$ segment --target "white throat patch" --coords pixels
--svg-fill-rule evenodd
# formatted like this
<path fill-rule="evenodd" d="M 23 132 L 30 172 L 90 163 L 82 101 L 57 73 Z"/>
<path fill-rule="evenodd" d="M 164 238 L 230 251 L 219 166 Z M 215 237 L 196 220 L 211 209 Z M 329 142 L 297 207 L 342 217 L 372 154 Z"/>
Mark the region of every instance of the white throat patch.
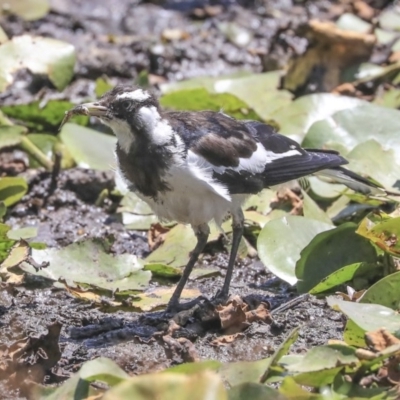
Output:
<path fill-rule="evenodd" d="M 118 100 L 123 99 L 127 99 L 137 101 L 143 101 L 151 97 L 149 93 L 142 90 L 143 89 L 138 89 L 133 91 L 124 93 L 121 94 L 116 96 L 117 101 Z"/>
<path fill-rule="evenodd" d="M 119 145 L 124 152 L 128 153 L 135 139 L 133 134 L 129 125 L 126 121 L 119 119 L 114 119 L 110 121 L 102 121 L 112 129 L 117 138 Z"/>

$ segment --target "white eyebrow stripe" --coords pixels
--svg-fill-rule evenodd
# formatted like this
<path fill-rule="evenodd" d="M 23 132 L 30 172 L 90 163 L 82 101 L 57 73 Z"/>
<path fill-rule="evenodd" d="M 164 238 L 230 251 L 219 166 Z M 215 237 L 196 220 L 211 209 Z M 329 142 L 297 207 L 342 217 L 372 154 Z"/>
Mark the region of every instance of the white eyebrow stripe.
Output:
<path fill-rule="evenodd" d="M 137 90 L 120 94 L 121 95 L 117 95 L 116 98 L 117 100 L 124 99 L 128 99 L 138 101 L 143 101 L 151 97 L 149 93 L 144 91 L 141 89 L 137 89 Z"/>

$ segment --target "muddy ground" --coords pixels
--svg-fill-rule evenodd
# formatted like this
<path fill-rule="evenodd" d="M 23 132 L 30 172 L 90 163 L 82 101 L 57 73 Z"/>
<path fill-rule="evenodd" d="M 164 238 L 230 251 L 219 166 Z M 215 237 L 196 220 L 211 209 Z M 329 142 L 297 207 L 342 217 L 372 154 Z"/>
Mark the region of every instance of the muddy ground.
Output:
<path fill-rule="evenodd" d="M 52 12 L 41 20 L 29 23 L 12 16 L 0 22 L 9 36 L 25 33 L 33 33 L 69 41 L 76 46 L 78 59 L 74 81 L 61 95 L 52 89 L 49 82 L 23 73 L 15 84 L 0 96 L 0 102 L 7 104 L 27 102 L 39 98 L 66 98 L 76 102 L 94 93 L 94 79 L 105 74 L 115 83 L 130 81 L 146 69 L 154 81 L 175 80 L 196 76 L 224 74 L 241 70 L 258 72 L 277 68 L 284 64 L 293 51 L 305 45 L 296 34 L 296 27 L 311 17 L 333 19 L 345 9 L 344 2 L 316 1 L 230 1 L 218 2 L 223 6 L 205 7 L 210 1 L 170 1 L 154 3 L 122 0 L 109 12 L 114 1 L 52 0 Z M 55 321 L 62 323 L 60 342 L 62 356 L 54 370 L 58 376 L 67 376 L 78 369 L 83 362 L 101 355 L 112 358 L 129 373 L 136 374 L 159 370 L 184 360 L 169 350 L 165 343 L 150 336 L 159 328 L 137 313 L 120 311 L 110 314 L 71 296 L 66 291 L 45 286 L 33 280 L 27 287 L 0 286 L 0 345 L 7 345 L 30 334 L 39 335 L 46 332 L 46 327 Z M 143 256 L 149 253 L 146 233 L 126 230 L 115 212 L 116 205 L 111 202 L 97 208 L 94 203 L 100 190 L 113 185 L 112 173 L 102 173 L 86 170 L 72 169 L 61 173 L 56 191 L 48 197 L 50 178 L 45 172 L 24 169 L 23 155 L 16 151 L 0 154 L 0 164 L 7 165 L 9 174 L 22 173 L 29 177 L 30 187 L 28 195 L 8 213 L 6 222 L 14 227 L 32 225 L 40 227 L 37 239 L 51 246 L 61 247 L 81 239 L 113 235 L 116 239 L 111 251 L 118 254 L 127 252 Z M 291 351 L 298 352 L 342 336 L 344 321 L 341 315 L 331 310 L 324 301 L 311 297 L 281 311 L 278 307 L 297 296 L 294 290 L 274 278 L 256 257 L 237 262 L 231 292 L 243 296 L 251 295 L 269 301 L 272 309 L 277 308 L 271 324 L 255 323 L 230 345 L 216 346 L 210 342 L 219 334 L 218 327 L 178 333 L 194 342 L 199 359 L 215 359 L 223 362 L 260 359 L 271 355 L 291 329 L 301 325 L 300 337 Z M 227 253 L 222 251 L 215 254 L 204 254 L 203 265 L 220 268 L 220 276 L 191 281 L 188 287 L 197 287 L 210 298 L 222 284 L 227 262 Z M 217 27 L 220 21 L 235 21 L 251 33 L 251 52 L 229 42 Z M 189 38 L 180 42 L 160 41 L 160 35 L 169 27 L 179 28 L 189 33 Z M 23 395 L 17 390 L 6 389 L 0 381 L 0 398 L 13 399 Z M 175 283 L 152 281 L 152 287 Z M 374 1 L 376 7 L 383 7 L 385 2 Z M 55 377 L 49 377 L 45 383 L 55 383 Z M 90 327 L 80 331 L 77 327 Z"/>

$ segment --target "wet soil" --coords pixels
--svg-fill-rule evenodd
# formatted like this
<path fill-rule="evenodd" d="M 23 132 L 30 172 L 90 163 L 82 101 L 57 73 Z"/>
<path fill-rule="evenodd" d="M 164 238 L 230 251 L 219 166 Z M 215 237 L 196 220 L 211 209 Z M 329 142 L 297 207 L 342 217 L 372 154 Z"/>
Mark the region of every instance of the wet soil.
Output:
<path fill-rule="evenodd" d="M 113 8 L 114 1 L 52 0 L 52 11 L 40 21 L 26 22 L 11 16 L 0 22 L 9 36 L 27 33 L 42 35 L 69 41 L 76 46 L 78 59 L 74 81 L 62 94 L 57 93 L 48 81 L 23 72 L 19 80 L 0 96 L 0 103 L 11 104 L 42 98 L 66 98 L 76 102 L 94 93 L 94 79 L 105 74 L 115 83 L 130 81 L 145 69 L 155 82 L 205 75 L 216 75 L 244 70 L 258 72 L 278 67 L 305 44 L 295 33 L 297 26 L 311 17 L 331 19 L 337 15 L 337 3 L 323 0 L 299 2 L 288 0 L 283 1 L 221 2 L 217 5 L 204 1 L 173 1 L 156 3 L 122 0 Z M 33 279 L 26 287 L 0 286 L 0 346 L 6 346 L 32 333 L 36 335 L 46 332 L 47 326 L 56 320 L 62 324 L 60 339 L 61 358 L 53 370 L 64 376 L 79 369 L 82 363 L 99 356 L 110 357 L 129 373 L 136 374 L 160 370 L 184 360 L 170 354 L 164 342 L 150 337 L 159 327 L 152 324 L 138 313 L 121 311 L 110 313 L 73 297 L 65 291 L 47 286 Z M 62 247 L 79 240 L 95 237 L 113 236 L 114 242 L 111 251 L 117 254 L 132 253 L 141 257 L 149 253 L 146 233 L 126 230 L 116 212 L 117 199 L 108 200 L 101 208 L 94 204 L 102 188 L 113 188 L 113 174 L 75 169 L 60 172 L 57 190 L 49 194 L 50 176 L 41 170 L 25 170 L 18 151 L 0 155 L 2 160 L 8 159 L 13 174 L 24 173 L 30 183 L 29 194 L 7 214 L 7 223 L 14 227 L 38 226 L 38 240 L 52 247 Z M 308 348 L 341 338 L 344 324 L 341 314 L 332 311 L 324 301 L 311 297 L 281 311 L 278 307 L 296 297 L 296 292 L 285 284 L 275 280 L 258 258 L 237 261 L 231 292 L 244 297 L 251 295 L 267 301 L 275 311 L 271 324 L 253 323 L 240 338 L 224 346 L 213 345 L 212 340 L 220 335 L 218 327 L 189 332 L 182 330 L 179 335 L 191 338 L 200 359 L 214 359 L 222 361 L 256 360 L 270 356 L 292 328 L 301 326 L 300 338 L 292 348 L 292 352 L 303 352 Z M 227 252 L 205 254 L 201 262 L 205 265 L 220 269 L 220 276 L 190 281 L 188 287 L 198 287 L 205 296 L 212 297 L 221 285 L 227 264 Z M 234 44 L 222 33 L 221 22 L 232 21 L 250 34 L 250 42 L 244 48 Z M 169 40 L 160 38 L 168 28 L 178 29 L 186 35 L 184 40 Z M 22 395 L 18 390 L 5 389 L 0 386 L 4 398 L 14 399 Z M 165 286 L 166 282 L 153 281 L 150 287 Z"/>

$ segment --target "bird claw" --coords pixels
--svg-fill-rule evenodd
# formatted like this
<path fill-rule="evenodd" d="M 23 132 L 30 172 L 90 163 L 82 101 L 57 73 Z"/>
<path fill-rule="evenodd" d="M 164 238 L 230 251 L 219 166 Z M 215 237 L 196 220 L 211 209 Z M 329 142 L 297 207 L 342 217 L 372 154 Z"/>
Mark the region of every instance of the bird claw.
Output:
<path fill-rule="evenodd" d="M 172 301 L 169 302 L 165 311 L 166 316 L 168 313 L 172 316 L 182 311 L 186 311 L 189 310 L 197 305 L 203 300 L 210 301 L 204 296 L 198 296 L 198 297 L 194 299 L 184 303 L 179 303 L 179 301 L 175 302 L 176 301 L 170 302 Z"/>
<path fill-rule="evenodd" d="M 229 297 L 229 293 L 224 292 L 222 289 L 220 290 L 218 290 L 211 300 L 211 303 L 215 306 L 220 305 L 224 303 L 226 303 L 230 296 Z"/>

